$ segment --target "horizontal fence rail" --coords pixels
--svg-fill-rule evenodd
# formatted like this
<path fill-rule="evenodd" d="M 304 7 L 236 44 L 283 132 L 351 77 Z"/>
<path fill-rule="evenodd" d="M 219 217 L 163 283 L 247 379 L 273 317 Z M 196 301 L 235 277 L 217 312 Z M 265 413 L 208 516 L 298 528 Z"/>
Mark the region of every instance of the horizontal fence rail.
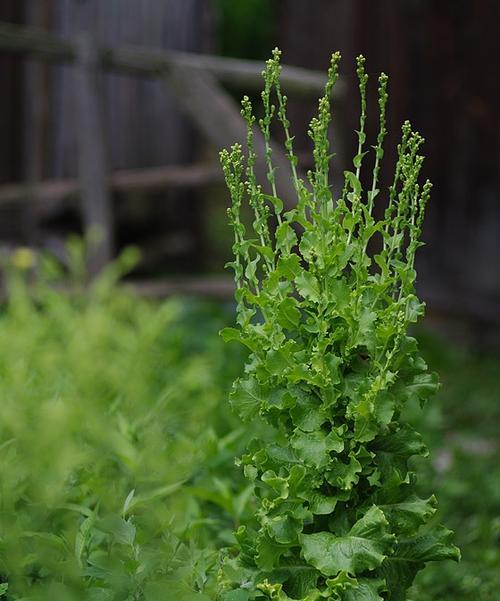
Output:
<path fill-rule="evenodd" d="M 195 188 L 220 182 L 224 179 L 219 165 L 201 164 L 192 164 L 190 165 L 171 165 L 159 167 L 130 170 L 116 170 L 110 174 L 108 183 L 110 188 L 115 192 L 133 192 L 137 191 L 154 192 L 167 188 L 172 189 Z M 35 191 L 37 202 L 37 207 L 42 213 L 45 208 L 50 209 L 53 205 L 79 196 L 81 189 L 77 179 L 55 179 L 37 182 L 34 186 L 26 183 L 0 185 L 0 208 L 12 204 L 16 204 L 32 197 Z"/>
<path fill-rule="evenodd" d="M 160 50 L 138 47 L 113 48 L 102 46 L 98 51 L 102 65 L 106 69 L 139 75 L 156 76 L 164 74 L 174 67 L 181 67 L 207 72 L 226 85 L 244 87 L 250 90 L 260 90 L 262 86 L 262 62 L 167 50 Z M 69 40 L 63 40 L 53 34 L 41 30 L 31 29 L 7 23 L 0 23 L 0 50 L 58 63 L 76 63 L 78 55 L 76 44 Z M 323 93 L 326 78 L 324 73 L 287 65 L 283 65 L 281 79 L 282 87 L 288 91 L 298 95 L 317 95 Z M 343 81 L 338 81 L 335 94 L 340 95 L 344 90 Z"/>

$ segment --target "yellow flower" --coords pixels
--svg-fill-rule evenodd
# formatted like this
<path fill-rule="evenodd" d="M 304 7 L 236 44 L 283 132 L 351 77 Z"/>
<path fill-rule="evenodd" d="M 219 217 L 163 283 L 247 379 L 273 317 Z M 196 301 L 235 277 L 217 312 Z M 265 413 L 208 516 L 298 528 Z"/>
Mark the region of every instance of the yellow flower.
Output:
<path fill-rule="evenodd" d="M 25 247 L 21 247 L 14 252 L 12 256 L 12 263 L 17 270 L 25 271 L 31 268 L 35 265 L 36 257 L 35 253 L 29 248 Z"/>

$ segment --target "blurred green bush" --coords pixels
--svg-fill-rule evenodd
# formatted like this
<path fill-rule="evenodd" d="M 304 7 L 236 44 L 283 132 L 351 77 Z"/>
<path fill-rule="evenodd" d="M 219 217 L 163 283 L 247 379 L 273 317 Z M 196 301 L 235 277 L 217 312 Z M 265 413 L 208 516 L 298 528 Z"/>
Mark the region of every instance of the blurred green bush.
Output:
<path fill-rule="evenodd" d="M 438 567 L 431 565 L 419 575 L 411 600 L 416 601 L 497 601 L 500 597 L 500 440 L 498 435 L 500 420 L 500 354 L 496 351 L 482 352 L 448 342 L 432 333 L 421 330 L 418 337 L 427 360 L 440 375 L 442 386 L 436 398 L 432 400 L 423 412 L 409 408 L 408 419 L 423 431 L 425 439 L 430 448 L 432 461 L 422 461 L 418 467 L 422 490 L 435 490 L 440 502 L 440 514 L 455 533 L 455 541 L 462 551 L 462 561 L 452 566 L 450 561 Z"/>
<path fill-rule="evenodd" d="M 234 431 L 234 419 L 222 409 L 225 392 L 241 366 L 241 354 L 226 354 L 217 332 L 227 319 L 227 310 L 174 299 L 157 305 L 116 288 L 115 281 L 129 268 L 133 255 L 127 253 L 84 293 L 82 289 L 83 253 L 75 240 L 69 248 L 72 261 L 69 277 L 71 291 L 64 294 L 56 290 L 60 275 L 56 264 L 42 257 L 36 282 L 30 282 L 30 258 L 25 250 L 15 256 L 9 275 L 9 301 L 0 318 L 0 573 L 8 598 L 79 599 L 162 599 L 161 588 L 174 576 L 183 537 L 190 545 L 211 546 L 217 541 L 211 531 L 232 531 L 231 506 L 219 521 L 216 510 L 207 518 L 201 510 L 206 501 L 188 490 L 190 486 L 202 498 L 204 485 L 221 460 L 229 464 L 225 479 L 231 478 L 237 433 L 224 440 L 223 434 Z M 234 497 L 220 481 L 220 496 Z M 211 480 L 207 488 L 216 491 Z"/>

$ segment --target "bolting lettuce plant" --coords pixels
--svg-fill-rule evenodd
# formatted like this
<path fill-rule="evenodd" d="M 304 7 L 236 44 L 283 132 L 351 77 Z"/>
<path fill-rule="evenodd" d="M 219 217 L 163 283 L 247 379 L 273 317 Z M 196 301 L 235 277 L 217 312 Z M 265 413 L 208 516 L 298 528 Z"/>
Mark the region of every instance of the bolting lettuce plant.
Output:
<path fill-rule="evenodd" d="M 280 87 L 280 52 L 276 48 L 264 71 L 263 117 L 257 122 L 249 98 L 242 99 L 242 114 L 248 126 L 246 154 L 239 144 L 221 152 L 221 162 L 233 203 L 228 213 L 234 233 L 233 262 L 237 291 L 237 327 L 221 331 L 225 341 L 237 340 L 251 350 L 244 375 L 234 383 L 230 401 L 243 420 L 263 419 L 272 429 L 273 441 L 254 440 L 240 461 L 247 477 L 253 482 L 256 506 L 256 523 L 241 526 L 236 533 L 238 556 L 226 555 L 219 574 L 219 598 L 225 601 L 261 600 L 404 601 L 417 572 L 429 561 L 459 558 L 459 550 L 450 543 L 451 532 L 435 522 L 436 497 L 421 499 L 414 492 L 415 476 L 410 467 L 411 458 L 428 454 L 420 435 L 401 419 L 401 408 L 410 401 L 425 402 L 438 386 L 436 374 L 430 372 L 407 329 L 423 315 L 424 307 L 415 294 L 415 253 L 419 246 L 425 207 L 431 191 L 431 182 L 418 183 L 423 160 L 419 152 L 424 139 L 405 122 L 392 181 L 380 219 L 374 210 L 386 131 L 387 75 L 381 74 L 378 81 L 379 132 L 373 150 L 373 176 L 367 185 L 361 171 L 367 157 L 365 129 L 368 79 L 363 56 L 356 59 L 361 105 L 357 152 L 351 171 L 345 171 L 341 198 L 333 198 L 329 174 L 331 157 L 329 135 L 332 90 L 338 77 L 339 53 L 332 55 L 325 91 L 309 130 L 313 145 L 314 167 L 304 180 L 299 177 L 286 110 L 287 100 Z M 277 191 L 269 132 L 274 119 L 281 125 L 297 198 L 296 206 L 286 211 Z M 254 125 L 259 125 L 265 142 L 269 189 L 266 193 L 255 179 Z M 243 203 L 249 203 L 254 215 L 250 234 L 240 217 Z"/>

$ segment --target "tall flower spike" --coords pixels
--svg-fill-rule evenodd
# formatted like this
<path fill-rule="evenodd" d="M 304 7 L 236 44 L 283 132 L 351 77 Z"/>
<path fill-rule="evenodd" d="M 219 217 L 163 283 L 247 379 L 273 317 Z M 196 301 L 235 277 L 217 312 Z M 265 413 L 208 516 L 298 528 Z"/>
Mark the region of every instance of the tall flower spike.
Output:
<path fill-rule="evenodd" d="M 382 73 L 379 78 L 379 86 L 378 90 L 379 98 L 379 132 L 377 138 L 377 143 L 374 147 L 375 153 L 375 162 L 373 171 L 372 186 L 371 190 L 368 196 L 368 200 L 369 212 L 372 212 L 374 200 L 379 191 L 377 187 L 380 170 L 380 165 L 384 155 L 383 144 L 387 133 L 386 124 L 386 107 L 388 99 L 387 87 L 388 83 L 388 78 L 386 74 Z"/>
<path fill-rule="evenodd" d="M 331 100 L 332 92 L 339 75 L 338 68 L 341 54 L 337 52 L 332 55 L 328 72 L 327 81 L 325 85 L 325 92 L 318 102 L 318 116 L 313 118 L 310 123 L 309 134 L 313 142 L 313 156 L 315 165 L 315 169 L 312 175 L 312 182 L 315 199 L 319 209 L 325 213 L 328 205 L 328 201 L 331 200 L 329 177 L 330 159 L 330 144 L 328 135 L 331 118 Z"/>
<path fill-rule="evenodd" d="M 353 163 L 356 170 L 356 176 L 359 180 L 363 158 L 367 154 L 363 152 L 364 145 L 366 141 L 365 125 L 366 123 L 367 95 L 367 88 L 368 76 L 365 69 L 365 58 L 361 55 L 356 58 L 357 66 L 357 72 L 361 106 L 360 115 L 359 129 L 357 133 L 358 137 L 358 150 L 356 155 L 353 160 Z"/>

